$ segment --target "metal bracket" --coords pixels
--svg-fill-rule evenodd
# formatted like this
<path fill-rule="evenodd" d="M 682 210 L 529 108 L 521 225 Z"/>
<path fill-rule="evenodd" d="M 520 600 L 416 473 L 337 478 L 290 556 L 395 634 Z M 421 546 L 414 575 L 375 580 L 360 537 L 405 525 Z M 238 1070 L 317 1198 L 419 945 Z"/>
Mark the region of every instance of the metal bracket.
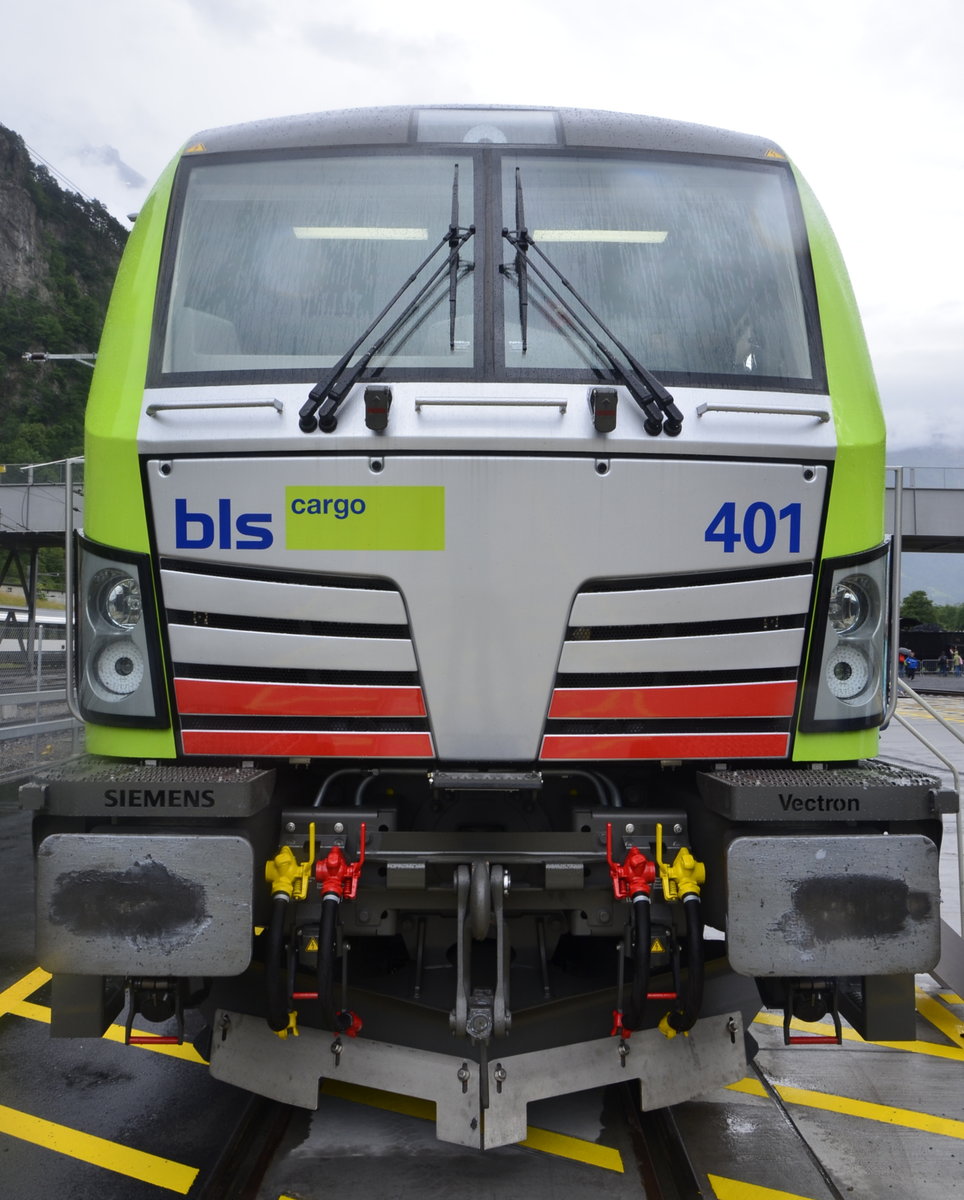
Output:
<path fill-rule="evenodd" d="M 459 1037 L 465 1035 L 467 1029 L 470 957 L 470 928 L 467 920 L 470 883 L 470 869 L 466 864 L 460 864 L 455 871 L 455 884 L 457 896 L 457 947 L 455 1008 L 450 1015 L 450 1025 L 454 1034 Z"/>

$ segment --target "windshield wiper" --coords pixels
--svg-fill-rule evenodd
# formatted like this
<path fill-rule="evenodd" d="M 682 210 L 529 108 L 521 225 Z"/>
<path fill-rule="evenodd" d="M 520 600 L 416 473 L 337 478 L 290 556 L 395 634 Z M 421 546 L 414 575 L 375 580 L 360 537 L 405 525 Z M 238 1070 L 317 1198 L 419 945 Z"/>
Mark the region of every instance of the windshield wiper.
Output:
<path fill-rule="evenodd" d="M 515 213 L 517 237 L 515 245 L 516 251 L 516 258 L 515 262 L 519 295 L 519 306 L 522 353 L 527 352 L 528 284 L 528 261 L 527 256 L 529 237 L 524 216 L 524 203 L 520 171 L 517 167 L 515 175 Z M 507 236 L 509 231 L 504 229 L 503 236 Z"/>
<path fill-rule="evenodd" d="M 449 314 L 450 350 L 454 350 L 455 344 L 457 294 L 459 264 L 459 251 L 461 247 L 459 217 L 459 166 L 455 163 L 452 191 L 452 207 L 448 241 L 450 252 L 448 260 L 449 282 Z"/>
<path fill-rule="evenodd" d="M 531 271 L 555 300 L 606 360 L 645 415 L 644 430 L 653 437 L 663 431 L 669 436 L 676 436 L 681 432 L 683 417 L 671 395 L 659 380 L 641 364 L 536 243 L 520 218 L 522 214 L 522 189 L 520 168 L 516 168 L 516 214 L 518 227 L 514 232 L 503 228 L 503 236 L 516 250 L 516 266 L 520 290 L 520 318 L 522 314 L 523 287 L 527 303 L 527 275 Z M 592 319 L 608 340 L 609 346 L 602 342 L 578 312 L 527 255 L 530 248 L 534 251 Z M 610 347 L 615 347 L 629 368 L 628 372 Z M 523 331 L 523 349 L 526 349 L 526 335 Z"/>
<path fill-rule="evenodd" d="M 454 291 L 458 285 L 459 258 L 461 247 L 475 234 L 475 226 L 458 227 L 458 167 L 456 163 L 453 187 L 453 221 L 445 234 L 348 349 L 312 390 L 299 412 L 299 427 L 306 433 L 318 428 L 325 432 L 333 432 L 337 425 L 337 411 L 373 357 L 416 312 L 429 292 L 441 277 L 448 271 L 450 298 L 450 345 L 454 347 Z M 394 308 L 405 292 L 415 283 L 438 253 L 446 245 L 449 249 L 448 256 L 428 277 L 399 315 L 369 347 L 349 370 L 351 360 L 384 319 Z"/>

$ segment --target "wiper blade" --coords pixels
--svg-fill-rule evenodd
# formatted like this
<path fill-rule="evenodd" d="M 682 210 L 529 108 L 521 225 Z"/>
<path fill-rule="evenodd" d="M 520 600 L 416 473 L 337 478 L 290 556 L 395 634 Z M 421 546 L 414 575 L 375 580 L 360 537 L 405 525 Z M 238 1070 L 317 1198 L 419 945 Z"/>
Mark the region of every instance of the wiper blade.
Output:
<path fill-rule="evenodd" d="M 475 225 L 463 229 L 453 223 L 414 271 L 402 284 L 383 308 L 329 371 L 310 392 L 307 400 L 299 411 L 299 427 L 306 433 L 320 427 L 325 432 L 333 432 L 337 425 L 337 411 L 373 357 L 419 308 L 424 298 L 444 273 L 449 272 L 451 341 L 454 346 L 454 317 L 451 313 L 451 289 L 458 284 L 459 255 L 461 248 L 475 233 Z M 438 253 L 446 245 L 450 252 L 444 262 L 434 270 L 388 329 L 373 342 L 349 371 L 349 365 L 361 347 L 398 303 L 405 292 L 415 283 Z M 453 204 L 453 214 L 457 214 L 457 170 L 456 164 Z"/>
<path fill-rule="evenodd" d="M 515 231 L 503 230 L 503 236 L 516 250 L 517 267 L 520 289 L 520 309 L 521 313 L 523 281 L 530 270 L 574 323 L 608 362 L 645 415 L 644 430 L 653 437 L 662 430 L 669 436 L 676 436 L 681 432 L 683 417 L 672 396 L 658 379 L 641 364 L 536 243 L 518 218 L 520 213 L 521 175 L 516 167 L 517 220 L 518 227 Z M 610 347 L 604 344 L 572 305 L 550 281 L 546 274 L 527 257 L 530 248 L 535 252 L 591 318 L 609 341 L 623 357 L 630 368 L 628 373 Z M 521 260 L 525 265 L 520 273 L 519 266 Z M 645 391 L 641 390 L 636 381 L 643 384 Z"/>

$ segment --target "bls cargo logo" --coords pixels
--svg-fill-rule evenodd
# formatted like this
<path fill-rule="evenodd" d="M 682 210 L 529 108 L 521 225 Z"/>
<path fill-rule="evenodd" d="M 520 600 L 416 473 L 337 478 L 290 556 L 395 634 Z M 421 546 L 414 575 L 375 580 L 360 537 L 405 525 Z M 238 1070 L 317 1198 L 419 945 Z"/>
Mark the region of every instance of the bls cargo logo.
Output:
<path fill-rule="evenodd" d="M 342 489 L 311 485 L 286 487 L 284 503 L 284 549 L 291 551 L 333 550 L 443 550 L 445 546 L 445 488 L 437 486 L 370 486 Z M 190 550 L 266 550 L 276 544 L 272 512 L 239 511 L 239 503 L 228 498 L 218 499 L 213 513 L 182 497 L 174 500 L 174 531 L 176 548 Z"/>
<path fill-rule="evenodd" d="M 272 519 L 271 513 L 233 512 L 230 498 L 218 499 L 216 515 L 201 511 L 190 511 L 186 499 L 178 497 L 175 501 L 175 545 L 177 549 L 208 549 L 216 545 L 220 549 L 268 549 L 275 540 L 269 526 Z"/>

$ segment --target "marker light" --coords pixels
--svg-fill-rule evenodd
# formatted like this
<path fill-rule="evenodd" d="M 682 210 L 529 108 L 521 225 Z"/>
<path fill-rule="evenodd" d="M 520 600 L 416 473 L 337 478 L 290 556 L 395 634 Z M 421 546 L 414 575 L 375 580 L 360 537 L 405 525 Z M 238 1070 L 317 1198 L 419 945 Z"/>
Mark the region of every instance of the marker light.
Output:
<path fill-rule="evenodd" d="M 826 680 L 830 692 L 838 699 L 851 699 L 860 695 L 866 688 L 871 676 L 870 665 L 862 649 L 842 643 L 834 649 L 827 665 Z"/>
<path fill-rule="evenodd" d="M 128 695 L 136 691 L 144 679 L 145 671 L 143 656 L 132 641 L 125 640 L 108 642 L 98 653 L 95 662 L 95 673 L 98 681 L 110 692 L 120 695 Z"/>

